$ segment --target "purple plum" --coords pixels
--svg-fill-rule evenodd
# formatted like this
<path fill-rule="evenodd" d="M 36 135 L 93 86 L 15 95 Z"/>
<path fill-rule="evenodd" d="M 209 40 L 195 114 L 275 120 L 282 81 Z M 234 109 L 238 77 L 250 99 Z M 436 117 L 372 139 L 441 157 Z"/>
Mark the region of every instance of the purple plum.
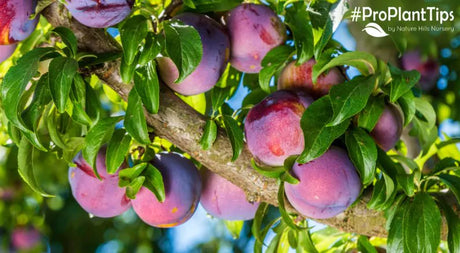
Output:
<path fill-rule="evenodd" d="M 95 216 L 104 218 L 117 216 L 125 212 L 132 204 L 125 194 L 125 188 L 118 187 L 118 171 L 112 175 L 107 173 L 106 168 L 105 148 L 103 148 L 99 151 L 96 161 L 97 171 L 101 178 L 101 181 L 97 178 L 93 170 L 86 161 L 85 162 L 80 152 L 74 159 L 75 167 L 69 167 L 69 180 L 71 187 L 73 196 L 82 208 L 89 213 Z M 127 166 L 123 165 L 118 169 L 121 170 Z"/>
<path fill-rule="evenodd" d="M 15 43 L 21 41 L 25 39 L 34 31 L 38 21 L 38 17 L 32 20 L 28 18 L 34 13 L 37 2 L 36 0 L 0 0 L 0 45 L 6 45 Z"/>
<path fill-rule="evenodd" d="M 300 154 L 304 148 L 304 141 L 303 132 L 300 125 L 300 120 L 304 111 L 311 103 L 313 99 L 298 92 L 284 90 L 280 90 L 273 93 L 251 109 L 248 114 L 245 121 L 245 131 L 248 148 L 256 160 L 270 166 L 281 166 L 287 157 Z"/>
<path fill-rule="evenodd" d="M 226 220 L 248 220 L 253 219 L 260 203 L 251 203 L 247 201 L 245 192 L 224 178 L 208 170 L 206 170 L 202 175 L 203 188 L 200 201 L 205 210 L 210 214 L 215 217 Z"/>
<path fill-rule="evenodd" d="M 216 84 L 226 67 L 228 61 L 230 44 L 229 38 L 223 27 L 217 22 L 205 15 L 190 13 L 183 13 L 174 18 L 194 27 L 200 35 L 203 48 L 203 53 L 201 61 L 194 71 L 181 82 L 175 83 L 179 75 L 178 69 L 172 60 L 167 57 L 162 57 L 157 60 L 161 79 L 173 90 L 183 95 L 194 95 L 206 92 L 212 88 Z"/>
<path fill-rule="evenodd" d="M 74 18 L 81 23 L 86 26 L 96 28 L 105 28 L 116 25 L 122 21 L 131 13 L 131 9 L 134 3 L 134 0 L 67 0 L 68 4 L 66 6 Z"/>
<path fill-rule="evenodd" d="M 406 70 L 416 70 L 421 73 L 421 77 L 419 83 L 422 89 L 426 91 L 432 89 L 436 85 L 436 81 L 439 75 L 439 65 L 437 61 L 432 58 L 428 58 L 424 59 L 418 50 L 417 50 L 407 52 L 403 55 L 401 60 L 402 68 Z"/>
<path fill-rule="evenodd" d="M 14 52 L 17 46 L 16 44 L 13 44 L 9 45 L 0 45 L 0 63 L 1 63 L 9 58 Z"/>
<path fill-rule="evenodd" d="M 262 69 L 261 61 L 270 50 L 284 43 L 286 39 L 286 28 L 280 19 L 268 6 L 255 4 L 246 3 L 238 6 L 229 12 L 226 20 L 231 40 L 231 65 L 236 69 L 243 72 L 252 73 L 257 73 Z"/>
<path fill-rule="evenodd" d="M 187 221 L 194 213 L 199 202 L 202 187 L 199 173 L 194 164 L 189 160 L 178 154 L 172 153 L 159 153 L 152 163 L 162 173 L 165 190 L 165 198 L 164 202 L 159 202 L 153 193 L 148 189 L 143 186 L 132 201 L 134 211 L 143 221 L 151 226 L 164 228 L 177 226 Z"/>
<path fill-rule="evenodd" d="M 292 174 L 300 181 L 297 185 L 286 183 L 285 188 L 285 193 L 287 198 L 294 208 L 303 215 L 311 218 L 320 219 L 325 219 L 335 216 L 344 211 L 358 198 L 361 190 L 361 182 L 355 168 L 349 158 L 346 151 L 333 145 L 328 151 L 318 158 L 307 163 L 303 164 L 295 163 L 292 169 Z"/>
<path fill-rule="evenodd" d="M 278 79 L 278 89 L 303 90 L 308 94 L 316 98 L 323 96 L 329 93 L 330 88 L 337 84 L 343 83 L 346 80 L 339 68 L 335 68 L 331 69 L 326 73 L 320 75 L 317 80 L 317 84 L 313 84 L 312 77 L 312 69 L 316 61 L 312 59 L 298 66 L 297 66 L 295 61 L 290 62 L 282 71 Z"/>
<path fill-rule="evenodd" d="M 402 115 L 399 109 L 395 105 L 391 104 L 387 104 L 382 114 L 370 134 L 373 138 L 378 146 L 385 151 L 387 151 L 394 147 L 397 142 L 400 138 L 402 133 L 403 127 L 403 120 Z"/>

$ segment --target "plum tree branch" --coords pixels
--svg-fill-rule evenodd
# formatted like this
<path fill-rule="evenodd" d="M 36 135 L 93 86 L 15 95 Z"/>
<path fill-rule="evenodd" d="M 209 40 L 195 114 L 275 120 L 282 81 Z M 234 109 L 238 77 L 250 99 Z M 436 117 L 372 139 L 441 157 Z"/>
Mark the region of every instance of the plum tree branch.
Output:
<path fill-rule="evenodd" d="M 189 154 L 212 171 L 219 174 L 244 190 L 251 201 L 263 201 L 277 206 L 277 194 L 278 186 L 275 180 L 264 177 L 253 170 L 250 163 L 252 157 L 246 146 L 240 156 L 235 162 L 231 162 L 232 150 L 230 141 L 223 130 L 219 129 L 216 141 L 210 150 L 203 151 L 199 143 L 206 121 L 205 117 L 200 114 L 186 104 L 169 89 L 163 85 L 160 96 L 160 109 L 157 115 L 145 112 L 147 122 L 157 135 L 170 141 L 178 147 Z M 66 9 L 58 3 L 54 3 L 43 11 L 43 15 L 54 27 L 63 26 L 72 29 L 78 39 L 80 50 L 95 53 L 119 52 L 121 49 L 119 44 L 102 29 L 96 29 L 85 27 L 70 17 Z M 367 191 L 360 200 L 351 208 L 344 213 L 336 217 L 318 221 L 344 231 L 362 234 L 370 236 L 386 236 L 385 224 L 386 220 L 383 213 L 367 209 L 366 204 L 371 195 Z M 126 101 L 132 85 L 122 82 L 119 71 L 119 61 L 112 61 L 94 67 L 91 71 L 120 95 Z"/>

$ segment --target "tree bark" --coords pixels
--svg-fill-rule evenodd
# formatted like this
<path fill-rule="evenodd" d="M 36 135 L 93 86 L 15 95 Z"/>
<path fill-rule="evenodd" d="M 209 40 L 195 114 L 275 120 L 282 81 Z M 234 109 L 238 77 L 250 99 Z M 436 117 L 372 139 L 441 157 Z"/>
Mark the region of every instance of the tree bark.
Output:
<path fill-rule="evenodd" d="M 251 167 L 250 162 L 252 157 L 246 146 L 240 156 L 235 162 L 231 162 L 232 148 L 229 139 L 223 130 L 219 128 L 217 140 L 210 150 L 202 150 L 199 143 L 206 121 L 205 117 L 200 114 L 186 104 L 169 89 L 163 85 L 160 93 L 160 109 L 157 115 L 145 112 L 147 122 L 153 129 L 155 134 L 168 140 L 212 171 L 224 177 L 245 191 L 250 201 L 262 201 L 276 206 L 278 186 L 276 180 L 267 178 L 259 174 Z M 66 9 L 61 4 L 53 3 L 41 13 L 54 27 L 63 26 L 72 29 L 78 39 L 80 51 L 84 51 L 96 53 L 120 52 L 120 45 L 102 29 L 96 29 L 85 27 L 70 17 Z M 385 237 L 387 233 L 385 229 L 385 218 L 383 213 L 367 209 L 366 204 L 370 197 L 368 190 L 355 205 L 342 214 L 330 219 L 317 220 L 321 223 L 332 226 L 341 230 L 371 236 Z M 132 85 L 123 83 L 119 73 L 119 60 L 102 64 L 90 70 L 120 95 L 126 101 Z M 291 207 L 291 212 L 295 212 Z"/>

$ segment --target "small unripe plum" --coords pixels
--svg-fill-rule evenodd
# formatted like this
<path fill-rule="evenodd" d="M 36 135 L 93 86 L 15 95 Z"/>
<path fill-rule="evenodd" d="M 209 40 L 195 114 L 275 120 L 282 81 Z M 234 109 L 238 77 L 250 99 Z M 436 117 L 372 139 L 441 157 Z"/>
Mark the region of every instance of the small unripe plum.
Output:
<path fill-rule="evenodd" d="M 255 4 L 241 4 L 229 12 L 226 20 L 231 40 L 231 63 L 234 68 L 240 71 L 250 73 L 258 73 L 262 68 L 261 63 L 266 54 L 272 49 L 284 43 L 286 39 L 286 28 L 280 19 L 268 6 Z"/>
<path fill-rule="evenodd" d="M 226 220 L 248 220 L 253 219 L 260 203 L 250 203 L 246 198 L 245 192 L 238 187 L 219 175 L 207 170 L 202 175 L 203 188 L 200 201 L 204 209 L 210 214 L 215 217 Z"/>
<path fill-rule="evenodd" d="M 222 26 L 214 20 L 205 15 L 190 13 L 183 13 L 174 18 L 186 24 L 194 27 L 198 32 L 200 36 L 203 48 L 203 52 L 201 60 L 199 64 L 193 72 L 182 81 L 178 83 L 175 82 L 179 76 L 178 70 L 173 61 L 167 57 L 162 57 L 157 60 L 161 79 L 173 90 L 183 95 L 194 95 L 206 92 L 212 88 L 216 84 L 226 67 L 229 56 L 230 41 L 226 32 Z"/>
<path fill-rule="evenodd" d="M 312 77 L 312 71 L 313 67 L 316 62 L 314 59 L 308 61 L 298 66 L 297 66 L 295 61 L 290 62 L 282 71 L 279 77 L 278 82 L 278 89 L 301 90 L 314 97 L 320 97 L 328 94 L 331 87 L 337 84 L 343 83 L 345 80 L 344 76 L 341 71 L 337 68 L 332 68 L 326 73 L 321 74 L 318 78 L 316 84 L 313 84 Z"/>
<path fill-rule="evenodd" d="M 15 50 L 17 45 L 16 44 L 12 44 L 10 45 L 0 45 L 0 63 L 1 63 L 7 59 L 13 54 Z"/>
<path fill-rule="evenodd" d="M 38 18 L 31 20 L 28 18 L 34 13 L 37 2 L 36 0 L 0 0 L 0 45 L 6 45 L 18 42 L 23 40 L 27 38 L 34 30 L 38 22 Z"/>
<path fill-rule="evenodd" d="M 105 28 L 116 25 L 127 17 L 130 13 L 132 7 L 134 3 L 134 0 L 67 0 L 67 8 L 75 19 L 84 25 L 89 27 L 98 28 Z"/>
<path fill-rule="evenodd" d="M 382 114 L 370 134 L 372 136 L 376 143 L 382 150 L 387 151 L 394 147 L 397 142 L 400 138 L 402 133 L 403 127 L 403 119 L 400 111 L 396 106 L 391 104 L 387 104 Z"/>
<path fill-rule="evenodd" d="M 14 250 L 26 251 L 31 249 L 38 245 L 41 239 L 41 236 L 39 232 L 35 228 L 31 228 L 20 227 L 13 229 L 11 236 L 11 244 Z"/>
<path fill-rule="evenodd" d="M 420 85 L 423 90 L 429 90 L 433 88 L 439 75 L 439 64 L 435 59 L 431 58 L 423 59 L 418 50 L 416 50 L 407 52 L 403 55 L 401 60 L 402 68 L 406 70 L 417 70 L 421 75 L 419 82 Z"/>
<path fill-rule="evenodd" d="M 97 178 L 93 170 L 86 161 L 85 162 L 80 152 L 74 159 L 74 163 L 78 166 L 69 168 L 69 180 L 74 198 L 84 210 L 93 215 L 99 217 L 113 217 L 124 213 L 131 205 L 130 201 L 125 194 L 125 188 L 118 187 L 118 171 L 112 175 L 107 173 L 105 162 L 105 150 L 104 148 L 99 151 L 96 162 L 97 171 L 101 178 L 101 180 Z M 123 164 L 119 169 L 126 167 Z"/>
<path fill-rule="evenodd" d="M 313 100 L 309 97 L 297 92 L 284 90 L 280 90 L 273 93 L 251 109 L 248 114 L 245 121 L 245 131 L 247 144 L 250 151 L 256 160 L 270 166 L 279 166 L 283 165 L 285 159 L 290 156 L 300 154 L 304 148 L 304 141 L 303 132 L 300 125 L 300 120 L 305 109 L 310 105 Z"/>
<path fill-rule="evenodd" d="M 197 169 L 191 161 L 175 153 L 159 153 L 156 157 L 152 164 L 162 173 L 165 190 L 165 198 L 164 202 L 159 202 L 153 193 L 148 189 L 143 186 L 137 194 L 135 199 L 132 200 L 133 208 L 139 217 L 146 223 L 155 227 L 173 227 L 181 224 L 187 221 L 194 213 L 199 202 L 202 187 L 200 177 Z"/>
<path fill-rule="evenodd" d="M 303 164 L 294 163 L 291 173 L 300 181 L 297 185 L 286 183 L 285 188 L 286 197 L 295 209 L 307 217 L 318 219 L 325 219 L 335 216 L 344 211 L 358 198 L 361 190 L 361 182 L 355 168 L 349 158 L 346 151 L 333 145 L 328 151 L 318 158 L 307 163 Z"/>

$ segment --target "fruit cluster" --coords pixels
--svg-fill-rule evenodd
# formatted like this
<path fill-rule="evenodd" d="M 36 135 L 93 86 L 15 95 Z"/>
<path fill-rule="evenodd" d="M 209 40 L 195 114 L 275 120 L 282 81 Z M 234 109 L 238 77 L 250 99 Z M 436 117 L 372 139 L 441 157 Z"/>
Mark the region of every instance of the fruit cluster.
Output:
<path fill-rule="evenodd" d="M 179 225 L 190 219 L 200 201 L 207 212 L 216 217 L 228 220 L 245 220 L 254 218 L 258 203 L 249 203 L 243 191 L 225 179 L 209 171 L 204 172 L 200 175 L 198 169 L 191 161 L 176 153 L 159 153 L 151 162 L 160 172 L 163 178 L 165 194 L 164 201 L 160 202 L 152 192 L 145 187 L 141 188 L 134 199 L 129 199 L 126 195 L 125 188 L 119 187 L 119 172 L 128 167 L 122 164 L 115 174 L 108 174 L 106 168 L 105 147 L 99 151 L 96 161 L 96 167 L 100 180 L 96 175 L 94 171 L 79 153 L 74 159 L 75 167 L 70 167 L 68 176 L 73 196 L 82 208 L 96 217 L 112 217 L 120 215 L 132 206 L 137 215 L 146 223 L 152 226 L 165 228 Z"/>

